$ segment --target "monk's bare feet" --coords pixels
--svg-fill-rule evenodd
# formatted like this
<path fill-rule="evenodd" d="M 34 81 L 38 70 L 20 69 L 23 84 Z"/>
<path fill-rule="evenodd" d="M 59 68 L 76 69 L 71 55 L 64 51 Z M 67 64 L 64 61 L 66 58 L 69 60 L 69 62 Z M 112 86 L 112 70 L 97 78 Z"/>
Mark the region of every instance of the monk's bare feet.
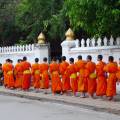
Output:
<path fill-rule="evenodd" d="M 80 98 L 85 98 L 85 96 L 86 98 L 85 93 L 81 93 Z"/>
<path fill-rule="evenodd" d="M 63 95 L 65 93 L 61 92 L 60 95 Z"/>
<path fill-rule="evenodd" d="M 109 102 L 110 101 L 114 101 L 113 98 L 114 97 L 108 97 Z"/>
<path fill-rule="evenodd" d="M 11 87 L 8 89 L 13 90 L 14 90 L 14 87 Z"/>
<path fill-rule="evenodd" d="M 55 96 L 55 93 L 52 93 L 53 96 Z"/>
<path fill-rule="evenodd" d="M 29 89 L 23 89 L 24 92 L 29 92 Z"/>
<path fill-rule="evenodd" d="M 35 89 L 35 92 L 38 93 L 39 91 L 39 89 Z"/>
<path fill-rule="evenodd" d="M 44 93 L 44 94 L 48 94 L 47 89 L 46 89 Z"/>
<path fill-rule="evenodd" d="M 89 98 L 94 99 L 95 99 L 94 95 L 89 95 Z"/>
<path fill-rule="evenodd" d="M 77 92 L 76 92 L 72 94 L 76 97 L 78 97 L 78 96 Z"/>
<path fill-rule="evenodd" d="M 84 95 L 80 95 L 80 98 L 86 98 L 86 96 Z"/>

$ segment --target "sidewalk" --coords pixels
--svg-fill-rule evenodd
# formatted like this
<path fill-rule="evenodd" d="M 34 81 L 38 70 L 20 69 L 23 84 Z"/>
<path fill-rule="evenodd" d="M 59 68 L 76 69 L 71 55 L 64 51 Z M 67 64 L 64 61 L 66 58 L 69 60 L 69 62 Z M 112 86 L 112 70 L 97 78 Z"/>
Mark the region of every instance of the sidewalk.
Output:
<path fill-rule="evenodd" d="M 86 98 L 75 97 L 71 95 L 67 96 L 68 95 L 52 95 L 49 89 L 48 94 L 45 94 L 44 90 L 40 90 L 40 92 L 38 93 L 36 93 L 32 90 L 29 91 L 31 92 L 27 92 L 15 90 L 10 90 L 3 88 L 5 87 L 0 87 L 0 94 L 13 96 L 26 98 L 28 99 L 37 100 L 41 101 L 58 103 L 62 104 L 73 105 L 78 107 L 82 107 L 84 108 L 93 110 L 98 111 L 107 112 L 115 114 L 120 115 L 120 95 L 117 95 L 115 98 L 116 101 L 115 102 L 113 101 L 108 101 L 104 99 L 104 100 L 97 98 L 96 99 Z"/>

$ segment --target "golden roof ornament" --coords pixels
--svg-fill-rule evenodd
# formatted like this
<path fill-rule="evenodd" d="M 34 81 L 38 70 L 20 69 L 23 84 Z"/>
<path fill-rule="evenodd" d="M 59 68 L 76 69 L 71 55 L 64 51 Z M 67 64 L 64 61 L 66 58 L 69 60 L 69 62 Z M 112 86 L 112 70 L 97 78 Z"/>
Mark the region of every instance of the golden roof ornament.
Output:
<path fill-rule="evenodd" d="M 70 41 L 73 40 L 74 40 L 74 33 L 70 27 L 65 34 L 66 38 L 66 40 Z"/>
<path fill-rule="evenodd" d="M 38 44 L 45 44 L 45 35 L 41 32 L 38 37 Z"/>

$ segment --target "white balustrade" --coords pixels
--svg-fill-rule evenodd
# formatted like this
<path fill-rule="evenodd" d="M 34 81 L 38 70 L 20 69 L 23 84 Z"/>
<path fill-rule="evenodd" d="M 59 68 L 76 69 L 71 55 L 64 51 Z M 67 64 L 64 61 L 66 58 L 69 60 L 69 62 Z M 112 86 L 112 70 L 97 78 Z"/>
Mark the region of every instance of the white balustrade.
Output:
<path fill-rule="evenodd" d="M 22 51 L 25 51 L 25 45 L 22 46 Z"/>
<path fill-rule="evenodd" d="M 31 51 L 30 48 L 31 45 L 29 43 L 28 47 L 28 51 Z"/>
<path fill-rule="evenodd" d="M 16 52 L 16 46 L 14 46 L 13 51 Z"/>
<path fill-rule="evenodd" d="M 7 52 L 9 52 L 9 47 L 7 45 Z"/>
<path fill-rule="evenodd" d="M 9 45 L 8 50 L 10 53 L 11 51 L 11 47 Z"/>
<path fill-rule="evenodd" d="M 88 48 L 90 45 L 90 40 L 89 37 L 86 41 L 86 44 Z"/>
<path fill-rule="evenodd" d="M 20 53 L 22 50 L 22 46 L 20 44 L 19 49 Z"/>
<path fill-rule="evenodd" d="M 95 47 L 95 42 L 96 44 L 95 39 L 96 38 L 92 38 L 91 41 L 92 48 L 93 47 Z"/>
<path fill-rule="evenodd" d="M 12 46 L 12 51 L 10 52 L 14 52 L 14 46 Z"/>
<path fill-rule="evenodd" d="M 2 52 L 4 52 L 4 47 L 2 47 Z"/>
<path fill-rule="evenodd" d="M 22 45 L 12 46 L 0 47 L 0 53 L 4 53 L 9 52 L 9 53 L 14 52 L 21 52 L 30 51 L 34 51 L 34 44 L 29 44 L 27 45 Z M 102 40 L 103 39 L 99 38 L 97 40 L 94 38 L 90 39 L 88 38 L 87 40 L 83 39 L 81 39 L 80 43 L 82 48 L 83 47 L 98 47 L 102 46 Z M 120 44 L 120 37 L 117 37 L 115 41 L 114 38 L 113 39 L 112 35 L 108 41 L 107 37 L 104 37 L 103 42 L 103 46 L 110 46 L 108 45 L 113 46 L 113 45 L 116 46 L 114 45 L 119 46 Z M 77 40 L 79 39 L 75 40 L 75 47 L 78 48 L 79 48 L 79 40 Z"/>
<path fill-rule="evenodd" d="M 106 36 L 103 40 L 104 44 L 104 46 L 105 46 L 109 45 L 107 44 L 108 40 Z"/>
<path fill-rule="evenodd" d="M 120 43 L 120 37 L 117 37 L 116 39 L 116 43 L 119 47 Z"/>
<path fill-rule="evenodd" d="M 15 52 L 20 52 L 29 51 L 33 51 L 34 49 L 34 44 L 31 44 L 27 45 L 22 45 L 12 46 L 0 47 L 0 53 L 5 53 L 8 52 L 6 53 L 10 52 L 8 53 Z M 76 47 L 79 47 L 79 41 L 80 40 L 76 41 Z"/>
<path fill-rule="evenodd" d="M 4 52 L 6 52 L 6 47 L 2 48 L 4 49 Z"/>
<path fill-rule="evenodd" d="M 29 46 L 25 45 L 25 51 L 28 51 L 28 47 Z"/>
<path fill-rule="evenodd" d="M 77 38 L 75 42 L 76 48 L 80 47 L 79 46 L 79 40 Z"/>
<path fill-rule="evenodd" d="M 102 39 L 100 38 L 98 38 L 97 42 L 97 46 L 101 46 L 102 44 Z"/>
<path fill-rule="evenodd" d="M 32 44 L 32 52 L 34 49 L 34 44 Z"/>
<path fill-rule="evenodd" d="M 110 46 L 114 46 L 113 45 L 114 40 L 112 36 L 110 38 Z"/>
<path fill-rule="evenodd" d="M 81 47 L 85 47 L 85 40 L 83 38 L 81 41 Z"/>

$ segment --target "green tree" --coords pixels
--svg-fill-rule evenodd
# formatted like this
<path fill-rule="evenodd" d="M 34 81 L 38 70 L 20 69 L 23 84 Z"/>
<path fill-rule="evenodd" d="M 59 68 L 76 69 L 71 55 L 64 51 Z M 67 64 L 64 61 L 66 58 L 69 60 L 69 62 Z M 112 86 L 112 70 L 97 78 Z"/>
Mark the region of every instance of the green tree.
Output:
<path fill-rule="evenodd" d="M 62 3 L 63 2 L 59 2 L 58 4 L 57 0 L 44 0 L 46 1 L 40 0 L 34 0 L 36 1 L 30 0 L 22 0 L 18 6 L 17 9 L 16 20 L 16 24 L 21 30 L 22 32 L 23 30 L 25 34 L 26 32 L 26 38 L 23 38 L 27 40 L 27 42 L 31 42 L 36 41 L 36 38 L 41 31 L 44 31 L 49 37 L 51 36 L 51 38 L 55 37 L 58 26 L 58 25 L 60 26 L 61 25 L 57 22 L 61 22 L 60 19 L 56 14 L 58 14 L 60 9 L 61 9 Z M 51 35 L 51 33 L 55 33 L 53 34 Z M 57 16 L 57 20 L 56 18 Z M 52 32 L 49 32 L 50 31 Z"/>
<path fill-rule="evenodd" d="M 72 28 L 73 26 L 74 30 L 78 31 L 82 28 L 85 32 L 87 32 L 89 36 L 108 36 L 112 35 L 116 37 L 120 35 L 120 0 L 65 0 L 64 7 L 65 12 L 66 10 L 66 16 L 69 17 L 70 23 Z"/>
<path fill-rule="evenodd" d="M 19 0 L 0 0 L 0 41 L 1 39 L 0 44 L 3 45 L 10 45 L 16 42 L 17 32 L 17 28 L 15 26 L 15 11 L 16 5 L 18 1 Z"/>

